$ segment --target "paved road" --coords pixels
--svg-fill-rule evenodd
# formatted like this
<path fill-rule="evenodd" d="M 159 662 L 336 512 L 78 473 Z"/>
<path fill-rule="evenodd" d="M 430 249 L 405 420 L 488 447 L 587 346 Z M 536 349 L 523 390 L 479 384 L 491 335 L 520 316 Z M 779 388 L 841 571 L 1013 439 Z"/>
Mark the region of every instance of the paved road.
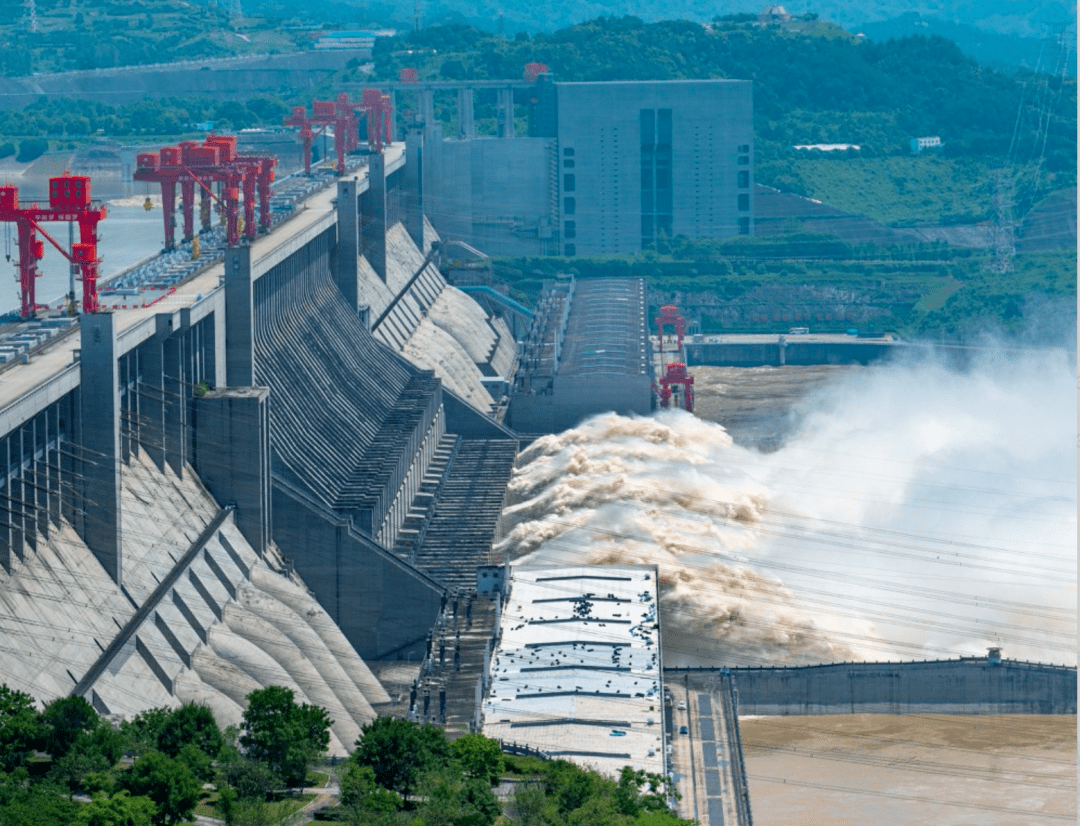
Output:
<path fill-rule="evenodd" d="M 672 768 L 680 778 L 676 785 L 682 796 L 679 806 L 680 817 L 697 820 L 702 826 L 738 826 L 737 802 L 733 772 L 736 765 L 728 751 L 728 731 L 723 715 L 720 695 L 696 690 L 673 681 L 668 683 L 676 705 L 672 719 Z M 686 725 L 688 734 L 680 734 L 681 727 Z M 685 710 L 678 710 L 679 703 L 685 704 Z"/>

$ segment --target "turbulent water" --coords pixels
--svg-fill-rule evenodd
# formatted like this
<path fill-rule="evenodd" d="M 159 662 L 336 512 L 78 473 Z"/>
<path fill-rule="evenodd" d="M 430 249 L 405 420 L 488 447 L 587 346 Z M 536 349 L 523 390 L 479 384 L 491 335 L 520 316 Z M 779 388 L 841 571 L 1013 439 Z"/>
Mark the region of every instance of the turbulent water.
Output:
<path fill-rule="evenodd" d="M 511 558 L 541 563 L 654 563 L 659 565 L 666 664 L 808 663 L 852 659 L 934 658 L 985 653 L 987 646 L 1001 646 L 1008 657 L 1075 663 L 1076 569 L 1075 360 L 1063 351 L 995 352 L 962 371 L 928 361 L 823 373 L 819 386 L 803 383 L 753 402 L 773 433 L 767 452 L 737 444 L 722 426 L 675 410 L 640 419 L 605 414 L 564 433 L 540 438 L 520 456 L 504 518 L 508 532 L 500 546 Z M 715 417 L 724 418 L 724 379 L 714 374 Z M 742 422 L 750 446 L 763 430 Z"/>

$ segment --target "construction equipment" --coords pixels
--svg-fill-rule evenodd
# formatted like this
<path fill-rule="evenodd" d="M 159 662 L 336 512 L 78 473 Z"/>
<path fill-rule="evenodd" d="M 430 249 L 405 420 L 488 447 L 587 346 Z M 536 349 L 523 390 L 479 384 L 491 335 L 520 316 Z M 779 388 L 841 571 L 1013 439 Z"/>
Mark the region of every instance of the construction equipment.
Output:
<path fill-rule="evenodd" d="M 49 179 L 49 208 L 43 208 L 34 203 L 27 207 L 20 207 L 17 187 L 10 185 L 0 186 L 0 221 L 15 223 L 17 227 L 19 254 L 18 262 L 21 303 L 20 314 L 23 319 L 33 318 L 38 308 L 35 293 L 38 263 L 44 256 L 44 242 L 37 237 L 38 232 L 68 260 L 80 268 L 83 287 L 83 313 L 92 313 L 98 310 L 97 282 L 99 267 L 97 252 L 97 225 L 107 214 L 105 206 L 93 206 L 91 199 L 90 177 L 66 174 Z M 68 251 L 40 225 L 48 220 L 78 223 L 80 241 Z"/>
<path fill-rule="evenodd" d="M 269 156 L 242 156 L 237 153 L 236 137 L 231 135 L 210 135 L 201 145 L 195 141 L 183 141 L 178 146 L 164 147 L 157 153 L 140 153 L 137 157 L 137 168 L 133 176 L 134 180 L 160 183 L 162 188 L 163 216 L 166 250 L 175 249 L 175 217 L 176 187 L 180 185 L 183 222 L 183 241 L 192 241 L 195 236 L 195 192 L 197 187 L 201 193 L 200 216 L 202 231 L 210 230 L 212 201 L 217 203 L 225 219 L 227 244 L 233 246 L 238 245 L 242 230 L 249 240 L 254 240 L 259 230 L 267 230 L 271 223 L 270 199 L 276 158 Z M 240 214 L 240 197 L 243 193 L 243 220 Z M 258 205 L 259 219 L 256 223 L 256 201 Z"/>

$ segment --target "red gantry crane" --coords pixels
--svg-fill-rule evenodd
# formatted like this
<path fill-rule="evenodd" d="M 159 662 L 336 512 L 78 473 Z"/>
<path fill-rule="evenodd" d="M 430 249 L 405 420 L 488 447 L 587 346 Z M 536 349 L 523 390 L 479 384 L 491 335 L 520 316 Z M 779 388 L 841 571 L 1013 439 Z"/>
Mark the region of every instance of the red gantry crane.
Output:
<path fill-rule="evenodd" d="M 660 315 L 655 319 L 658 337 L 658 351 L 660 355 L 660 370 L 664 373 L 659 380 L 657 391 L 662 409 L 670 408 L 674 386 L 681 386 L 683 406 L 685 410 L 692 411 L 694 400 L 693 389 L 694 377 L 687 372 L 685 363 L 678 361 L 664 364 L 664 337 L 666 328 L 673 328 L 677 339 L 677 351 L 681 357 L 685 331 L 685 318 L 678 313 L 677 305 L 663 305 L 660 309 Z"/>
<path fill-rule="evenodd" d="M 694 402 L 693 386 L 694 378 L 686 370 L 686 365 L 680 362 L 673 362 L 667 365 L 666 374 L 658 380 L 661 386 L 659 393 L 661 407 L 666 409 L 670 407 L 673 386 L 682 386 L 683 408 L 689 412 L 693 412 Z"/>
<path fill-rule="evenodd" d="M 334 133 L 334 145 L 337 158 L 337 175 L 343 175 L 345 171 L 345 154 L 358 148 L 358 113 L 364 113 L 367 118 L 368 143 L 371 150 L 381 152 L 385 144 L 390 143 L 392 107 L 389 96 L 373 89 L 363 90 L 361 102 L 357 103 L 350 100 L 348 93 L 340 93 L 335 100 L 314 100 L 312 106 L 312 115 L 308 115 L 305 107 L 295 107 L 291 116 L 283 120 L 284 125 L 298 127 L 303 146 L 305 174 L 311 175 L 311 152 L 315 135 L 332 126 Z"/>
<path fill-rule="evenodd" d="M 38 232 L 66 258 L 80 267 L 83 285 L 83 313 L 92 313 L 98 310 L 97 282 L 99 265 L 97 254 L 97 224 L 107 216 L 105 206 L 91 206 L 90 177 L 66 174 L 49 179 L 49 208 L 43 208 L 34 203 L 29 207 L 19 207 L 18 187 L 10 185 L 0 186 L 0 221 L 16 223 L 18 233 L 21 315 L 24 320 L 33 317 L 37 309 L 35 290 L 37 263 L 44 256 L 44 242 L 36 237 Z M 78 224 L 80 239 L 68 253 L 40 224 L 46 221 L 74 222 Z"/>
<path fill-rule="evenodd" d="M 210 229 L 211 216 L 210 201 L 217 201 L 225 217 L 227 245 L 238 245 L 241 231 L 240 212 L 240 196 L 243 192 L 243 232 L 249 240 L 254 240 L 259 229 L 267 230 L 271 223 L 270 200 L 276 159 L 269 156 L 242 156 L 237 153 L 236 137 L 231 135 L 210 135 L 201 146 L 196 141 L 186 141 L 175 147 L 163 147 L 158 153 L 139 153 L 134 180 L 161 183 L 166 250 L 175 248 L 175 222 L 174 218 L 176 187 L 180 185 L 184 242 L 194 238 L 194 203 L 196 186 L 202 191 L 200 216 L 202 231 Z M 255 220 L 256 199 L 259 207 L 259 222 Z M 215 192 L 215 183 L 221 192 Z"/>

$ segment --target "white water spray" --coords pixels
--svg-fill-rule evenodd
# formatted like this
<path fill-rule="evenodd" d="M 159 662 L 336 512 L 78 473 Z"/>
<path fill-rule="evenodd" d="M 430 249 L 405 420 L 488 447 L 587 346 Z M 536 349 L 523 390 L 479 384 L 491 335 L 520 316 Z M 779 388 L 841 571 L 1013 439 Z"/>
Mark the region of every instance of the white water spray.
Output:
<path fill-rule="evenodd" d="M 797 410 L 793 434 L 777 452 L 765 454 L 739 447 L 721 427 L 675 410 L 639 419 L 605 414 L 561 434 L 541 438 L 520 456 L 503 522 L 508 532 L 499 547 L 514 560 L 541 563 L 658 563 L 660 570 L 665 657 L 668 664 L 814 663 L 850 659 L 922 659 L 984 654 L 987 646 L 1001 645 L 1008 657 L 1075 663 L 1076 501 L 1074 362 L 1065 352 L 1043 352 L 1013 357 L 989 357 L 964 372 L 927 363 L 854 369 L 809 397 Z"/>

